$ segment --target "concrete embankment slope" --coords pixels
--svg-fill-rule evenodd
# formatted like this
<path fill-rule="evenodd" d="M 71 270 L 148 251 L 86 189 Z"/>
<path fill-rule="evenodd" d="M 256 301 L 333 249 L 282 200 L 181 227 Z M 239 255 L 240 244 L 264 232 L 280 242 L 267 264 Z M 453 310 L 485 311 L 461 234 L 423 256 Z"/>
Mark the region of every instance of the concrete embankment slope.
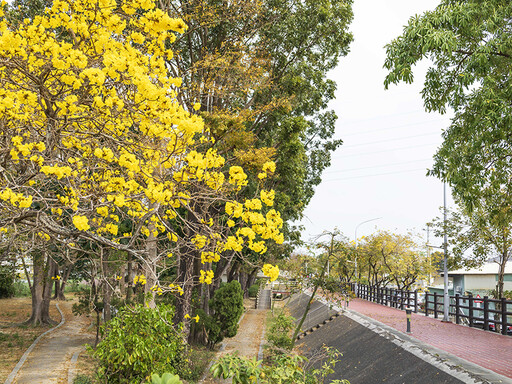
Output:
<path fill-rule="evenodd" d="M 324 344 L 335 348 L 342 352 L 343 356 L 335 368 L 335 372 L 330 379 L 347 379 L 352 384 L 385 383 L 447 384 L 458 383 L 485 383 L 489 381 L 476 379 L 466 372 L 462 372 L 457 368 L 444 366 L 442 361 L 425 352 L 426 357 L 417 353 L 413 354 L 402 345 L 394 340 L 394 335 L 386 335 L 372 327 L 366 326 L 355 320 L 353 314 L 347 314 L 351 317 L 342 315 L 333 319 L 302 338 L 298 343 L 303 344 L 304 352 L 316 350 Z M 310 297 L 303 294 L 292 298 L 288 305 L 290 312 L 295 315 L 301 313 Z M 312 320 L 321 322 L 331 316 L 329 307 L 315 300 L 312 307 L 319 308 L 323 305 L 325 309 L 317 309 L 318 316 L 312 316 Z M 311 322 L 307 328 L 314 327 Z"/>
<path fill-rule="evenodd" d="M 302 331 L 307 331 L 329 319 L 339 312 L 320 302 L 321 301 L 314 300 L 311 305 L 310 309 L 302 326 Z M 291 314 L 296 320 L 297 325 L 303 315 L 305 308 L 310 300 L 310 296 L 306 294 L 297 294 L 292 296 L 286 305 Z"/>

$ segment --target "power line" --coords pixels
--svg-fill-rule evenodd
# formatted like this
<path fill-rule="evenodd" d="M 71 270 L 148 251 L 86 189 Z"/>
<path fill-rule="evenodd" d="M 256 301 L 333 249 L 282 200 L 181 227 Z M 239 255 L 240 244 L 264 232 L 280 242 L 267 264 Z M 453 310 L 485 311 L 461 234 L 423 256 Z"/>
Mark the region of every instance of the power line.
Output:
<path fill-rule="evenodd" d="M 401 128 L 420 125 L 427 124 L 434 122 L 438 122 L 446 120 L 444 119 L 437 119 L 435 120 L 427 120 L 419 122 L 412 123 L 395 126 L 389 127 L 380 128 L 376 129 L 359 132 L 352 133 L 344 135 L 342 134 L 343 137 L 350 137 L 370 133 L 384 131 Z"/>
<path fill-rule="evenodd" d="M 377 141 L 369 142 L 358 144 L 344 146 L 341 148 L 349 148 L 363 146 L 374 144 L 378 144 L 381 143 L 398 141 L 405 140 L 413 138 L 422 137 L 428 136 L 439 135 L 439 131 L 435 133 L 429 133 L 409 136 L 390 139 L 381 140 Z"/>
<path fill-rule="evenodd" d="M 432 160 L 432 158 L 427 158 L 423 159 L 410 161 L 406 161 L 394 163 L 378 165 L 369 166 L 356 168 L 347 169 L 335 171 L 327 171 L 323 173 L 327 174 L 342 173 L 347 172 L 366 169 L 380 168 L 385 167 L 399 165 L 405 164 L 416 163 L 429 160 Z"/>
<path fill-rule="evenodd" d="M 327 180 L 322 180 L 325 182 L 339 181 L 355 179 L 363 178 L 380 176 L 387 175 L 403 173 L 407 173 L 414 172 L 422 170 L 426 171 L 428 169 L 424 168 L 416 168 L 418 169 L 413 169 L 400 171 L 388 172 L 384 173 L 372 174 L 368 175 L 356 176 L 344 178 L 333 179 Z"/>
<path fill-rule="evenodd" d="M 411 149 L 429 146 L 438 145 L 440 144 L 438 143 L 429 143 L 427 144 L 422 144 L 414 146 L 410 146 L 393 148 L 383 150 L 375 151 L 361 153 L 347 154 L 349 155 L 344 154 L 336 156 L 333 156 L 333 158 L 341 158 L 357 156 L 371 155 L 379 153 L 393 152 L 396 151 Z M 343 148 L 345 147 L 340 147 Z"/>
<path fill-rule="evenodd" d="M 357 124 L 361 122 L 365 122 L 369 121 L 380 120 L 385 118 L 403 116 L 419 113 L 417 112 L 426 112 L 422 109 L 418 109 L 416 110 L 410 111 L 402 113 L 399 113 L 384 115 L 377 116 L 370 118 L 359 120 L 359 119 L 355 122 L 350 124 Z"/>

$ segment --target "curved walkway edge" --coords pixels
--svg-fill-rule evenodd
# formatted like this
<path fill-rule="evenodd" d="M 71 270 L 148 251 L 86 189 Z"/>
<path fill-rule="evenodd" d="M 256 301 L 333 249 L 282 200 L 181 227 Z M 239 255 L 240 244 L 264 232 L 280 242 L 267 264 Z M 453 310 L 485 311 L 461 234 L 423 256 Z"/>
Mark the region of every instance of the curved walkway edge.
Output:
<path fill-rule="evenodd" d="M 22 356 L 17 364 L 4 383 L 5 384 L 11 384 L 19 371 L 27 359 L 29 355 L 34 348 L 43 337 L 59 328 L 65 323 L 65 319 L 64 315 L 59 306 L 56 302 L 56 306 L 61 316 L 61 320 L 59 324 L 52 328 L 39 335 L 25 352 Z"/>

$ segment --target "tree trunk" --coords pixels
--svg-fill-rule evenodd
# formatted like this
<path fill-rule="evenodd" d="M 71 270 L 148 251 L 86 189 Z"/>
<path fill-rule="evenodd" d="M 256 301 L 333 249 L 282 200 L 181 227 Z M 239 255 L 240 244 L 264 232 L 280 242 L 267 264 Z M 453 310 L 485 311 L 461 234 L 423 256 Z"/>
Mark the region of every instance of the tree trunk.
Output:
<path fill-rule="evenodd" d="M 498 280 L 496 286 L 496 300 L 500 300 L 503 295 L 504 285 L 504 281 L 505 267 L 508 260 L 508 251 L 504 250 L 501 256 L 500 263 L 499 262 Z M 494 314 L 496 332 L 501 333 L 501 302 L 497 302 L 495 310 L 499 312 Z"/>
<path fill-rule="evenodd" d="M 248 295 L 246 291 L 248 278 L 248 273 L 247 273 L 244 271 L 240 270 L 238 280 L 242 289 L 243 295 L 243 297 L 248 297 Z"/>
<path fill-rule="evenodd" d="M 55 324 L 55 322 L 50 318 L 49 311 L 52 281 L 50 277 L 52 276 L 52 267 L 54 266 L 49 263 L 50 258 L 49 257 L 45 267 L 45 262 L 43 254 L 39 251 L 35 251 L 33 254 L 33 283 L 31 287 L 32 305 L 32 310 L 31 317 L 25 322 L 28 324 L 33 326 Z"/>
<path fill-rule="evenodd" d="M 190 332 L 190 319 L 185 319 L 185 315 L 190 314 L 193 289 L 193 271 L 194 267 L 193 256 L 193 250 L 184 245 L 179 254 L 177 261 L 177 280 L 183 291 L 183 295 L 177 296 L 176 305 L 176 312 L 174 318 L 174 323 L 177 324 L 181 322 L 183 323 L 184 327 L 183 331 L 185 340 L 188 339 Z"/>
<path fill-rule="evenodd" d="M 220 287 L 220 284 L 222 280 L 222 277 L 227 271 L 230 267 L 231 262 L 235 254 L 231 254 L 231 255 L 225 258 L 226 259 L 221 259 L 217 265 L 215 276 L 214 280 L 210 286 L 210 297 L 213 297 L 214 292 Z"/>
<path fill-rule="evenodd" d="M 144 274 L 146 278 L 146 284 L 144 288 L 145 300 L 149 300 L 145 303 L 151 308 L 155 308 L 156 306 L 155 298 L 156 292 L 152 288 L 156 285 L 158 281 L 156 271 L 157 260 L 158 256 L 157 247 L 157 239 L 154 233 L 156 229 L 154 221 L 149 220 L 148 227 L 149 231 L 149 235 L 146 243 L 147 261 L 143 264 L 143 268 Z M 152 204 L 150 207 L 151 210 L 154 210 L 158 208 L 158 204 Z"/>
<path fill-rule="evenodd" d="M 234 280 L 237 280 L 238 276 L 238 273 L 240 268 L 240 264 L 238 260 L 234 262 L 228 275 L 228 282 L 230 282 Z"/>
<path fill-rule="evenodd" d="M 52 299 L 56 299 L 58 300 L 59 293 L 61 284 L 60 283 L 60 279 L 55 279 L 54 284 L 54 294 L 52 298 Z"/>
<path fill-rule="evenodd" d="M 108 261 L 109 257 L 109 252 L 104 250 L 102 246 L 100 253 L 101 257 L 103 276 L 102 282 L 103 294 L 103 319 L 105 323 L 110 321 L 112 317 L 111 312 L 111 304 L 112 288 L 109 280 L 110 272 L 109 263 Z"/>
<path fill-rule="evenodd" d="M 133 270 L 132 266 L 133 262 L 133 256 L 129 253 L 128 252 L 127 259 L 127 268 L 125 284 L 126 284 L 126 301 L 128 304 L 131 300 L 131 299 L 133 292 Z"/>
<path fill-rule="evenodd" d="M 57 300 L 65 300 L 64 290 L 68 280 L 71 272 L 73 268 L 73 264 L 69 263 L 65 266 L 65 269 L 63 274 L 62 281 L 59 288 L 60 288 L 57 295 Z"/>
<path fill-rule="evenodd" d="M 294 345 L 303 324 L 309 311 L 314 298 L 319 287 L 319 283 L 316 283 L 310 299 L 304 311 L 303 315 L 295 329 L 292 338 L 292 345 Z M 324 277 L 326 271 L 329 258 L 330 257 L 328 257 L 323 266 L 319 279 L 319 281 L 322 281 Z M 332 243 L 331 245 L 331 250 L 332 248 Z"/>
<path fill-rule="evenodd" d="M 245 297 L 248 297 L 249 289 L 255 283 L 257 276 L 257 275 L 259 268 L 254 268 L 248 276 L 247 282 L 246 285 L 246 289 L 243 291 L 248 295 Z"/>

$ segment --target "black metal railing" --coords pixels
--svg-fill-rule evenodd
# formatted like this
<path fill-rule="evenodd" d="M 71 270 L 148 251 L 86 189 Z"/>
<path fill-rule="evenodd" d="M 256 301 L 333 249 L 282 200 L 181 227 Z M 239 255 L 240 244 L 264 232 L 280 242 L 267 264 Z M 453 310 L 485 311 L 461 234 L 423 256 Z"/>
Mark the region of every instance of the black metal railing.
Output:
<path fill-rule="evenodd" d="M 363 285 L 358 285 L 356 295 L 357 297 L 384 305 L 404 310 L 408 307 L 413 309 L 414 312 L 418 312 L 418 292 L 416 291 L 398 290 L 400 289 L 382 287 Z M 351 290 L 355 292 L 355 283 L 351 283 Z"/>
<path fill-rule="evenodd" d="M 465 324 L 472 327 L 477 327 L 486 330 L 495 331 L 499 330 L 504 335 L 512 335 L 512 319 L 512 301 L 505 298 L 497 299 L 492 299 L 485 296 L 482 298 L 469 295 L 467 296 L 457 295 L 450 295 L 449 311 L 450 321 L 454 321 L 457 324 Z M 425 292 L 420 301 L 418 291 L 409 291 L 392 288 L 364 285 L 358 284 L 356 293 L 356 284 L 350 282 L 350 289 L 355 292 L 357 297 L 369 301 L 399 309 L 404 310 L 408 307 L 417 313 L 420 307 L 426 316 L 432 315 L 436 318 L 444 316 L 444 299 L 443 295 L 436 292 L 432 293 Z"/>
<path fill-rule="evenodd" d="M 505 298 L 497 299 L 492 299 L 485 296 L 482 298 L 471 295 L 465 296 L 457 294 L 455 295 L 450 295 L 450 304 L 448 314 L 454 319 L 456 324 L 464 323 L 472 327 L 478 327 L 487 330 L 497 331 L 499 327 L 503 335 L 512 334 L 512 321 L 509 321 L 509 316 L 512 316 L 512 301 Z M 424 311 L 426 316 L 432 313 L 436 319 L 444 313 L 444 295 L 436 293 L 425 293 Z"/>

